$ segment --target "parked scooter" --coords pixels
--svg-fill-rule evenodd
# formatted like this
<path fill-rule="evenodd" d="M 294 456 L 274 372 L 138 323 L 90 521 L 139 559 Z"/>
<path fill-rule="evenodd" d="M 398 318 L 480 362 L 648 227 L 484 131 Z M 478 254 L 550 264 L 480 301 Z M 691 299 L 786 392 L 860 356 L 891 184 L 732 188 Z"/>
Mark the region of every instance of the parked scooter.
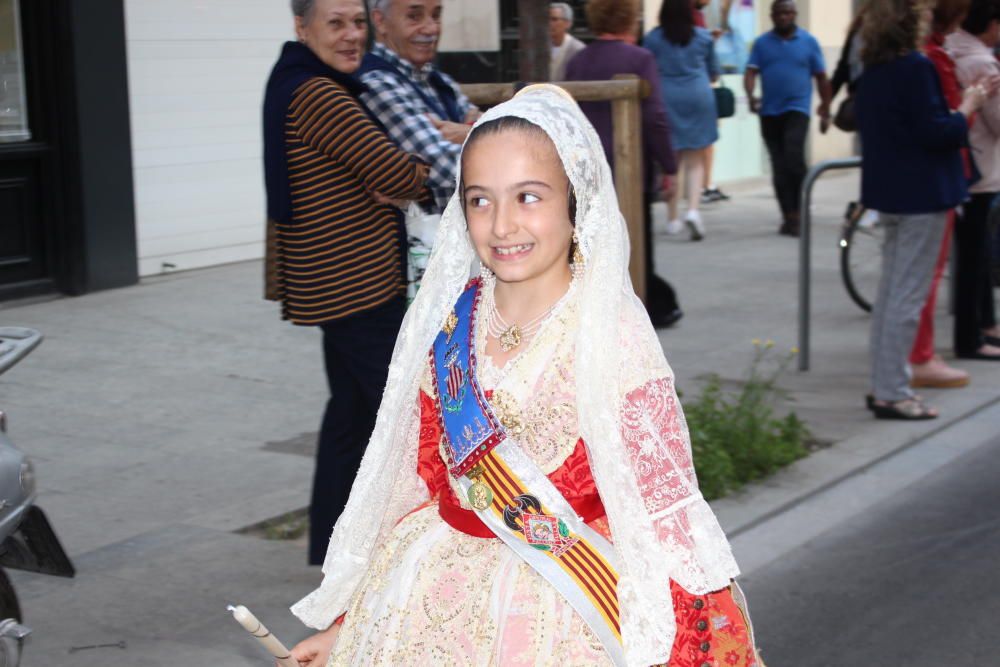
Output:
<path fill-rule="evenodd" d="M 11 568 L 58 576 L 73 577 L 75 570 L 42 510 L 34 504 L 36 491 L 34 467 L 30 459 L 12 444 L 7 435 L 7 416 L 0 410 L 0 667 L 15 667 L 19 665 L 24 640 L 31 630 L 21 623 L 23 619 L 16 593 L 3 568 Z M 4 373 L 26 356 L 41 343 L 42 335 L 35 330 L 17 327 L 0 327 L 0 374 Z"/>

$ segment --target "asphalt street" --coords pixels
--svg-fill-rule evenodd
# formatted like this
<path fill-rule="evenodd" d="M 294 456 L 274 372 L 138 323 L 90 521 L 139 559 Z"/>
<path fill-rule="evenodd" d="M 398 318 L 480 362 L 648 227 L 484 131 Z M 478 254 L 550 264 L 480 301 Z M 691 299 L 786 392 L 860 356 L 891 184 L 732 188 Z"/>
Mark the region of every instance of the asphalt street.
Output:
<path fill-rule="evenodd" d="M 893 666 L 920 667 L 1000 665 L 1000 638 L 996 632 L 1000 613 L 1000 427 L 984 444 L 779 558 L 743 579 L 759 644 L 768 667 L 830 667 Z"/>

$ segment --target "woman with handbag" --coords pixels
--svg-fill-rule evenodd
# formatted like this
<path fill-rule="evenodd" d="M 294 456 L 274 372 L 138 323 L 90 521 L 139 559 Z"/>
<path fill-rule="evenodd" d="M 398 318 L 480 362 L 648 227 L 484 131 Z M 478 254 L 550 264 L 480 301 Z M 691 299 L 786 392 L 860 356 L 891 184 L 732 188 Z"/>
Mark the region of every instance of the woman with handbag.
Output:
<path fill-rule="evenodd" d="M 574 101 L 560 88 L 546 84 L 526 87 L 516 97 L 487 111 L 471 132 L 461 154 L 459 188 L 443 214 L 436 247 L 397 344 L 378 422 L 345 512 L 332 536 L 321 586 L 292 609 L 301 620 L 320 631 L 291 650 L 301 665 L 552 665 L 638 667 L 705 664 L 757 667 L 759 662 L 730 546 L 697 485 L 688 435 L 669 365 L 642 305 L 632 290 L 628 270 L 628 235 L 599 138 Z M 475 256 L 483 266 L 480 278 L 468 281 L 468 267 Z"/>
<path fill-rule="evenodd" d="M 861 45 L 860 32 L 865 9 L 863 5 L 851 23 L 835 70 L 830 80 L 831 92 L 830 100 L 834 100 L 841 89 L 846 89 L 845 98 L 841 102 L 836 111 L 832 120 L 832 125 L 845 132 L 857 132 L 857 124 L 855 112 L 855 96 L 859 81 L 863 71 L 863 64 L 861 60 Z M 820 131 L 825 134 L 829 128 L 829 124 L 823 123 L 820 127 Z"/>
<path fill-rule="evenodd" d="M 680 186 L 676 187 L 669 201 L 667 232 L 676 235 L 687 225 L 692 240 L 697 241 L 703 238 L 705 231 L 699 208 L 702 186 L 704 182 L 705 149 L 718 141 L 718 111 L 712 85 L 721 75 L 711 32 L 695 25 L 691 0 L 664 0 L 660 12 L 660 26 L 648 33 L 642 44 L 654 54 L 658 66 L 663 97 L 671 125 L 674 147 L 678 154 L 679 174 L 683 173 L 688 208 L 682 221 L 679 217 Z"/>
<path fill-rule="evenodd" d="M 268 80 L 264 103 L 264 161 L 268 215 L 273 224 L 272 247 L 276 256 L 275 280 L 283 317 L 295 324 L 322 328 L 325 368 L 331 395 L 321 424 L 310 508 L 309 563 L 321 564 L 331 530 L 347 499 L 347 494 L 372 430 L 392 349 L 404 312 L 403 233 L 400 213 L 381 199 L 416 199 L 423 191 L 428 167 L 395 146 L 357 101 L 364 86 L 351 76 L 360 67 L 367 36 L 367 18 L 363 0 L 292 0 L 297 42 L 286 42 Z"/>

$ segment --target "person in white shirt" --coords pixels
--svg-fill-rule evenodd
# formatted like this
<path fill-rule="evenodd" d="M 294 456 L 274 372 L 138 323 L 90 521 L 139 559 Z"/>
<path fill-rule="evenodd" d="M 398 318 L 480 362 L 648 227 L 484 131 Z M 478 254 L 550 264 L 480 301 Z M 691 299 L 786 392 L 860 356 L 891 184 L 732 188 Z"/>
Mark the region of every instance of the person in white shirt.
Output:
<path fill-rule="evenodd" d="M 574 17 L 572 8 L 566 3 L 559 2 L 549 4 L 549 29 L 551 41 L 550 76 L 550 81 L 560 81 L 564 79 L 567 64 L 574 56 L 585 48 L 585 44 L 568 33 L 572 27 Z"/>

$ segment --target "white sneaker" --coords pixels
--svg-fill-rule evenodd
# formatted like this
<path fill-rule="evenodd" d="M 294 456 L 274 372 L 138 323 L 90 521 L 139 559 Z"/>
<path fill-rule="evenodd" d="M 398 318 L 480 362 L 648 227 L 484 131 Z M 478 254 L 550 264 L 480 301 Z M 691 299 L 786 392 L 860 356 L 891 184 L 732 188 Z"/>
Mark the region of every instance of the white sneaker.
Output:
<path fill-rule="evenodd" d="M 679 234 L 683 231 L 684 227 L 684 223 L 679 219 L 675 219 L 666 223 L 665 230 L 668 235 L 675 235 Z"/>
<path fill-rule="evenodd" d="M 688 211 L 685 217 L 685 223 L 689 229 L 692 241 L 701 241 L 704 237 L 705 229 L 700 214 L 696 209 L 691 211 Z"/>

